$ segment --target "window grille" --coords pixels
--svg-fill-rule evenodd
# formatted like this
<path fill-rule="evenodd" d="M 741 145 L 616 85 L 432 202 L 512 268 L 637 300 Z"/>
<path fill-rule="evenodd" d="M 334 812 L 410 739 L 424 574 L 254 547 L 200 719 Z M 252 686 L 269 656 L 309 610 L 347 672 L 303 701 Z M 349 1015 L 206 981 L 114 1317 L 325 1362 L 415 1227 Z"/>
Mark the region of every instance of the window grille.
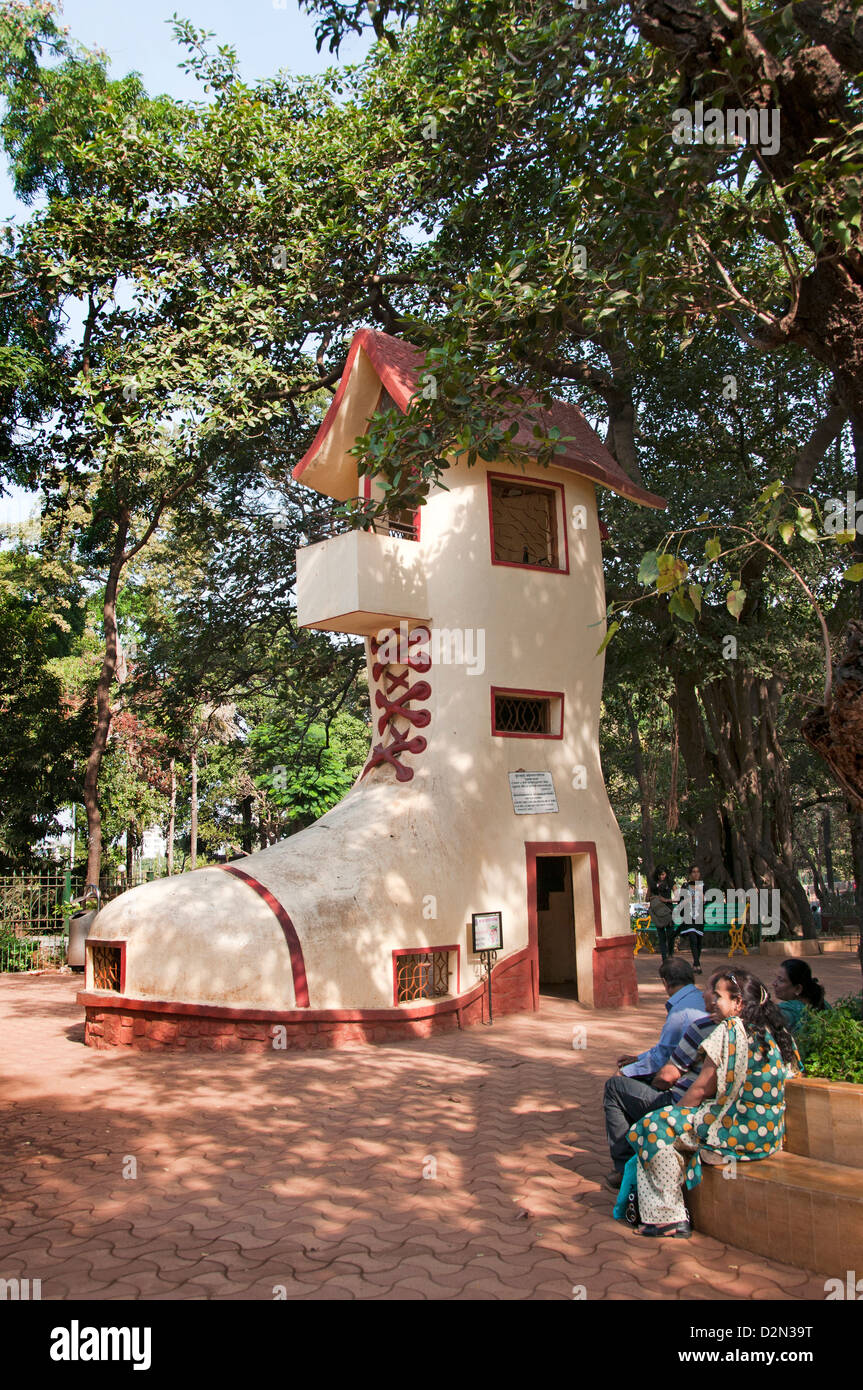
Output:
<path fill-rule="evenodd" d="M 400 954 L 396 958 L 397 984 L 397 998 L 399 1003 L 445 996 L 449 993 L 449 953 L 445 951 L 425 951 L 413 953 Z"/>
<path fill-rule="evenodd" d="M 93 967 L 93 987 L 98 990 L 108 990 L 120 993 L 121 963 L 121 951 L 119 947 L 95 944 L 91 947 Z"/>
<path fill-rule="evenodd" d="M 550 730 L 549 707 L 549 700 L 544 698 L 534 698 L 506 695 L 495 695 L 495 732 L 548 735 Z"/>
<path fill-rule="evenodd" d="M 550 489 L 490 478 L 494 551 L 494 560 L 498 562 L 546 567 L 554 569 L 560 568 L 557 531 L 556 494 Z"/>

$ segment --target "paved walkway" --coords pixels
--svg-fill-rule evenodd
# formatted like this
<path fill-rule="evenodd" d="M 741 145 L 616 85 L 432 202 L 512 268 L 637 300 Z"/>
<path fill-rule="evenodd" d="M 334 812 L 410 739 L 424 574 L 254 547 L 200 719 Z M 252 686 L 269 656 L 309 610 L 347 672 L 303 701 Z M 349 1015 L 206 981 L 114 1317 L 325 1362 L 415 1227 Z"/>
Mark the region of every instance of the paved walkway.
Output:
<path fill-rule="evenodd" d="M 618 1054 L 653 1042 L 663 1014 L 655 957 L 637 961 L 643 1002 L 639 1010 L 591 1012 L 563 999 L 545 999 L 540 1012 L 424 1042 L 315 1054 L 229 1055 L 97 1051 L 84 1048 L 82 1018 L 73 998 L 80 980 L 60 975 L 0 977 L 3 1142 L 0 1158 L 0 1278 L 41 1278 L 43 1299 L 525 1299 L 824 1299 L 824 1277 L 772 1263 L 697 1234 L 688 1242 L 647 1242 L 611 1218 L 611 1199 L 600 1183 L 609 1165 L 601 1116 L 601 1086 Z M 860 986 L 856 962 L 851 954 L 819 958 L 815 967 L 831 998 Z M 585 1048 L 572 1049 L 573 1028 L 584 1029 Z M 769 982 L 775 962 L 755 959 Z"/>

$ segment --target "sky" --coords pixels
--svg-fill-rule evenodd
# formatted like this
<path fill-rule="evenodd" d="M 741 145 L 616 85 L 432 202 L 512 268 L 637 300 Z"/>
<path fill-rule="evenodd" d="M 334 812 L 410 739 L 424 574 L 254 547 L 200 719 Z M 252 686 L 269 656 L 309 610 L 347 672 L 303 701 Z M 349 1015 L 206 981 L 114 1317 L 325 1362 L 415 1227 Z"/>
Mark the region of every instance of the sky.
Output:
<path fill-rule="evenodd" d="M 186 55 L 174 40 L 170 20 L 175 14 L 216 35 L 213 44 L 229 44 L 236 49 L 243 78 L 249 81 L 269 77 L 282 68 L 297 74 L 315 74 L 337 61 L 347 63 L 360 61 L 371 45 L 370 36 L 351 36 L 343 43 L 338 60 L 326 50 L 316 53 L 313 17 L 299 7 L 298 0 L 230 0 L 78 0 L 64 0 L 61 23 L 70 29 L 70 37 L 108 53 L 111 76 L 118 78 L 133 70 L 139 72 L 149 94 L 166 94 L 179 99 L 202 100 L 207 98 L 194 78 L 177 67 Z M 19 523 L 34 512 L 34 496 L 17 489 L 0 499 L 0 523 Z M 29 210 L 16 201 L 4 161 L 0 165 L 0 220 L 26 218 Z"/>

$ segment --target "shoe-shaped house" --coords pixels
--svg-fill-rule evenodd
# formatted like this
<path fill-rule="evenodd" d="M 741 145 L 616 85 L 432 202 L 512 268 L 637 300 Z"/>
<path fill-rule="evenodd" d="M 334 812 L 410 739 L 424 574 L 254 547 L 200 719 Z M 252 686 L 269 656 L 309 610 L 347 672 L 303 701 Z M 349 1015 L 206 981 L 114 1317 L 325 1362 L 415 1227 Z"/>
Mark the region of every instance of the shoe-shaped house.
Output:
<path fill-rule="evenodd" d="M 352 792 L 312 826 L 248 858 L 139 886 L 111 902 L 97 917 L 86 948 L 86 1040 L 92 1045 L 279 1048 L 329 1046 L 428 1034 L 484 1019 L 489 1004 L 478 949 L 503 931 L 492 974 L 493 1009 L 501 1012 L 536 1008 L 542 985 L 558 986 L 587 1005 L 615 1007 L 637 1001 L 624 844 L 607 797 L 598 748 L 605 602 L 596 485 L 651 508 L 665 505 L 628 479 L 574 405 L 559 403 L 548 420 L 571 440 L 549 468 L 531 461 L 532 424 L 523 426 L 524 464 L 468 465 L 458 458 L 417 515 L 393 517 L 378 529 L 335 534 L 296 555 L 299 624 L 366 638 L 373 746 Z M 374 480 L 360 480 L 350 450 L 383 398 L 405 412 L 420 387 L 422 359 L 416 348 L 382 333 L 361 329 L 353 341 L 340 385 L 310 451 L 295 468 L 294 478 L 334 500 L 373 494 Z"/>

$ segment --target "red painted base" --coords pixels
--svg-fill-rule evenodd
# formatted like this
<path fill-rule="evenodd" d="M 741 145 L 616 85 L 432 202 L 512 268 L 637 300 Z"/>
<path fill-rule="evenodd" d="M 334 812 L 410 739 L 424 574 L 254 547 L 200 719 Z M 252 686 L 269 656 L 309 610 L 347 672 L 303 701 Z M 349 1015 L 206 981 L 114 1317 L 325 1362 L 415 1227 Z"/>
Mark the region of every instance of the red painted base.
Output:
<path fill-rule="evenodd" d="M 594 963 L 594 1006 L 598 1008 L 619 1008 L 638 1004 L 638 989 L 633 954 L 633 938 L 629 936 L 598 939 L 593 957 Z"/>
<path fill-rule="evenodd" d="M 421 1038 L 481 1023 L 487 1019 L 487 989 L 484 983 L 454 999 L 397 1009 L 324 1011 L 294 1010 L 283 1013 L 121 998 L 83 991 L 77 1001 L 86 1007 L 85 1043 L 96 1048 L 127 1046 L 143 1050 L 171 1047 L 192 1051 L 248 1051 L 257 1052 L 329 1049 Z M 535 1009 L 538 1003 L 533 964 L 528 951 L 521 951 L 501 961 L 492 974 L 494 1016 Z"/>

